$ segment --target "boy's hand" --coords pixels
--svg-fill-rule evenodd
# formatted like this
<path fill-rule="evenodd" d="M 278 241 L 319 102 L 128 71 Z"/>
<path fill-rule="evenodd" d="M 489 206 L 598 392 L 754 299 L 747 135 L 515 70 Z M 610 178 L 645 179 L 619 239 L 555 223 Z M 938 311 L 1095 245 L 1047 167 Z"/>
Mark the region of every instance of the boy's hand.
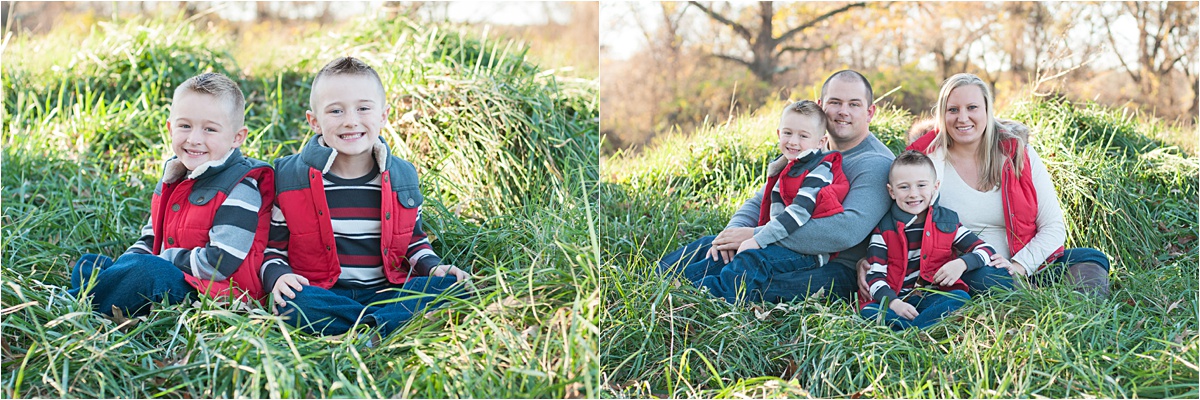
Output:
<path fill-rule="evenodd" d="M 289 299 L 294 299 L 297 292 L 302 291 L 303 285 L 308 285 L 310 280 L 300 275 L 292 273 L 281 275 L 276 281 L 272 290 L 272 295 L 275 301 L 275 312 L 278 313 L 278 307 L 286 304 L 284 297 L 285 296 Z"/>
<path fill-rule="evenodd" d="M 865 279 L 869 271 L 870 266 L 866 259 L 867 258 L 861 258 L 857 263 L 858 290 L 859 294 L 863 296 L 863 298 L 871 298 L 868 285 Z"/>
<path fill-rule="evenodd" d="M 889 308 L 901 317 L 910 320 L 915 319 L 919 314 L 913 305 L 899 299 L 893 299 L 889 304 Z"/>
<path fill-rule="evenodd" d="M 430 270 L 430 276 L 443 277 L 449 274 L 454 276 L 460 282 L 470 281 L 470 274 L 453 265 L 444 264 L 436 266 Z"/>
<path fill-rule="evenodd" d="M 737 250 L 738 255 L 744 251 L 757 249 L 761 249 L 761 247 L 757 241 L 752 237 L 751 238 L 744 240 L 740 245 Z"/>
<path fill-rule="evenodd" d="M 966 270 L 966 263 L 960 258 L 946 263 L 936 272 L 933 278 L 933 283 L 943 286 L 949 286 L 955 283 Z"/>

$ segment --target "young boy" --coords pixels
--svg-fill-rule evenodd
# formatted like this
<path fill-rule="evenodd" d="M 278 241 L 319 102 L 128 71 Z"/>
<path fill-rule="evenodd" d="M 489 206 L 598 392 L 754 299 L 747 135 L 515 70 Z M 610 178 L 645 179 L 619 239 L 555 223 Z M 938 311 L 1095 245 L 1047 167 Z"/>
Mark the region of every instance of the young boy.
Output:
<path fill-rule="evenodd" d="M 315 76 L 306 117 L 315 134 L 298 154 L 276 160 L 278 200 L 272 216 L 269 242 L 263 269 L 263 289 L 272 293 L 278 313 L 290 323 L 312 334 L 336 335 L 346 333 L 359 321 L 368 326 L 377 326 L 384 337 L 401 325 L 457 281 L 466 281 L 470 275 L 453 265 L 443 265 L 423 232 L 420 216 L 422 198 L 414 165 L 393 155 L 379 136 L 389 112 L 382 83 L 376 71 L 356 58 L 343 57 L 329 63 Z"/>
<path fill-rule="evenodd" d="M 70 294 L 94 294 L 93 305 L 101 313 L 112 315 L 117 308 L 123 315 L 146 315 L 151 304 L 166 301 L 169 305 L 194 300 L 198 291 L 215 298 L 225 297 L 243 301 L 258 301 L 264 296 L 258 275 L 269 227 L 270 206 L 274 199 L 274 177 L 272 168 L 264 162 L 244 157 L 239 150 L 249 131 L 244 125 L 245 100 L 238 84 L 221 74 L 205 73 L 187 80 L 174 91 L 167 127 L 174 156 L 165 163 L 163 175 L 154 192 L 149 221 L 142 230 L 142 237 L 115 261 L 102 255 L 86 254 L 73 266 Z"/>
<path fill-rule="evenodd" d="M 961 307 L 969 298 L 966 285 L 960 278 L 963 273 L 987 265 L 1005 266 L 1006 260 L 989 261 L 996 251 L 959 222 L 957 214 L 935 203 L 939 185 L 933 163 L 927 156 L 915 151 L 906 151 L 895 159 L 889 173 L 888 193 L 896 201 L 871 235 L 867 261 L 870 267 L 866 278 L 872 298 L 860 298 L 862 316 L 868 320 L 876 318 L 886 304 L 885 322 L 896 330 L 914 327 L 922 329 L 933 325 L 945 315 Z M 944 293 L 913 290 L 924 287 L 930 287 Z M 962 255 L 955 258 L 956 251 Z"/>
<path fill-rule="evenodd" d="M 763 249 L 786 237 L 813 218 L 818 218 L 842 212 L 841 204 L 850 185 L 841 171 L 841 153 L 825 151 L 827 118 L 817 103 L 806 100 L 790 104 L 784 110 L 777 133 L 778 148 L 782 154 L 768 165 L 768 177 L 757 218 L 757 226 L 762 227 L 754 236 L 742 242 L 736 254 L 740 255 L 749 250 Z M 785 272 L 782 265 L 767 265 L 768 270 L 750 269 L 738 264 L 734 252 L 721 252 L 711 245 L 713 236 L 696 242 L 700 246 L 687 246 L 669 255 L 660 261 L 660 270 L 670 272 L 682 261 L 687 262 L 682 275 L 699 286 L 707 287 L 713 295 L 735 303 L 742 285 L 752 301 L 763 299 L 769 277 L 773 274 Z M 815 255 L 818 264 L 823 265 L 829 260 L 829 254 Z M 739 216 L 735 215 L 728 225 L 732 227 L 739 224 Z"/>

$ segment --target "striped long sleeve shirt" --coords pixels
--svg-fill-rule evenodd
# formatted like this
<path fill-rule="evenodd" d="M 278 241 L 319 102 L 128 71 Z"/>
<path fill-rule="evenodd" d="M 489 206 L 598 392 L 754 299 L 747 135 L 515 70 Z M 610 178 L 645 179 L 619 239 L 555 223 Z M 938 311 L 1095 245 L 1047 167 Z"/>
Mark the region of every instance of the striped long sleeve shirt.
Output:
<path fill-rule="evenodd" d="M 157 256 L 174 264 L 180 271 L 204 280 L 224 281 L 240 267 L 252 246 L 258 220 L 257 213 L 262 204 L 262 196 L 258 189 L 258 182 L 250 177 L 246 177 L 232 190 L 216 212 L 207 245 L 193 248 L 172 248 L 162 249 Z M 124 254 L 153 254 L 152 247 L 155 240 L 152 223 L 149 219 L 141 231 L 141 236 Z"/>

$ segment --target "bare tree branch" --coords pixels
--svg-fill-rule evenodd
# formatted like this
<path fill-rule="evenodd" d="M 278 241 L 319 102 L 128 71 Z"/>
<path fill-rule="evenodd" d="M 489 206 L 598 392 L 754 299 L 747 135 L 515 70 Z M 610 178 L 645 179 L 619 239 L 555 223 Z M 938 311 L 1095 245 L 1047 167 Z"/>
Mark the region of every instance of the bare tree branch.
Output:
<path fill-rule="evenodd" d="M 735 62 L 747 67 L 751 67 L 752 66 L 751 62 L 745 60 L 734 56 L 722 54 L 712 54 L 711 57 L 722 59 Z"/>
<path fill-rule="evenodd" d="M 780 49 L 776 52 L 777 57 L 785 53 L 790 52 L 813 52 L 822 51 L 831 48 L 831 44 L 826 44 L 819 47 L 805 47 L 787 46 Z"/>
<path fill-rule="evenodd" d="M 836 15 L 857 7 L 863 7 L 867 4 L 864 2 L 859 2 L 857 3 L 853 3 L 828 12 L 806 23 L 796 27 L 782 34 L 782 35 L 775 39 L 777 43 L 786 41 L 791 37 L 806 29 L 811 27 L 824 20 Z"/>
<path fill-rule="evenodd" d="M 689 3 L 696 7 L 713 19 L 732 28 L 737 33 L 748 41 L 752 41 L 753 36 L 749 29 L 742 25 L 735 22 L 716 12 L 696 1 L 689 1 Z"/>
<path fill-rule="evenodd" d="M 1111 29 L 1112 23 L 1102 10 L 1097 12 L 1104 21 L 1107 32 L 1110 45 L 1112 46 L 1113 52 L 1117 57 L 1119 61 L 1127 72 L 1128 72 L 1135 83 L 1141 83 L 1141 77 L 1134 70 L 1130 68 L 1128 64 L 1124 59 L 1118 47 L 1115 42 L 1115 37 Z"/>

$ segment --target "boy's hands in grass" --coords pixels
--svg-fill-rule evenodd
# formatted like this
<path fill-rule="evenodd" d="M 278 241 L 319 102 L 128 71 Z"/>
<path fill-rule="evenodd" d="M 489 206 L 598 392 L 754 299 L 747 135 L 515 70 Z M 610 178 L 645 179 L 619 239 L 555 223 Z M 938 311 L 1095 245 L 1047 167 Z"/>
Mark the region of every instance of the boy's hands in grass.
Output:
<path fill-rule="evenodd" d="M 303 285 L 308 285 L 310 280 L 300 275 L 292 273 L 288 273 L 281 276 L 277 279 L 272 289 L 272 295 L 274 299 L 274 311 L 278 314 L 278 307 L 287 304 L 283 297 L 285 296 L 289 299 L 294 299 L 297 292 L 302 291 Z"/>
<path fill-rule="evenodd" d="M 910 320 L 915 319 L 919 314 L 913 305 L 899 299 L 894 299 L 889 304 L 889 308 L 901 317 Z"/>
<path fill-rule="evenodd" d="M 430 276 L 443 277 L 447 275 L 453 275 L 458 281 L 462 282 L 469 281 L 471 277 L 470 274 L 459 268 L 453 265 L 443 264 L 436 266 L 430 270 Z"/>
<path fill-rule="evenodd" d="M 943 286 L 949 286 L 955 283 L 966 270 L 966 262 L 960 258 L 958 258 L 942 265 L 933 277 L 933 283 Z"/>

